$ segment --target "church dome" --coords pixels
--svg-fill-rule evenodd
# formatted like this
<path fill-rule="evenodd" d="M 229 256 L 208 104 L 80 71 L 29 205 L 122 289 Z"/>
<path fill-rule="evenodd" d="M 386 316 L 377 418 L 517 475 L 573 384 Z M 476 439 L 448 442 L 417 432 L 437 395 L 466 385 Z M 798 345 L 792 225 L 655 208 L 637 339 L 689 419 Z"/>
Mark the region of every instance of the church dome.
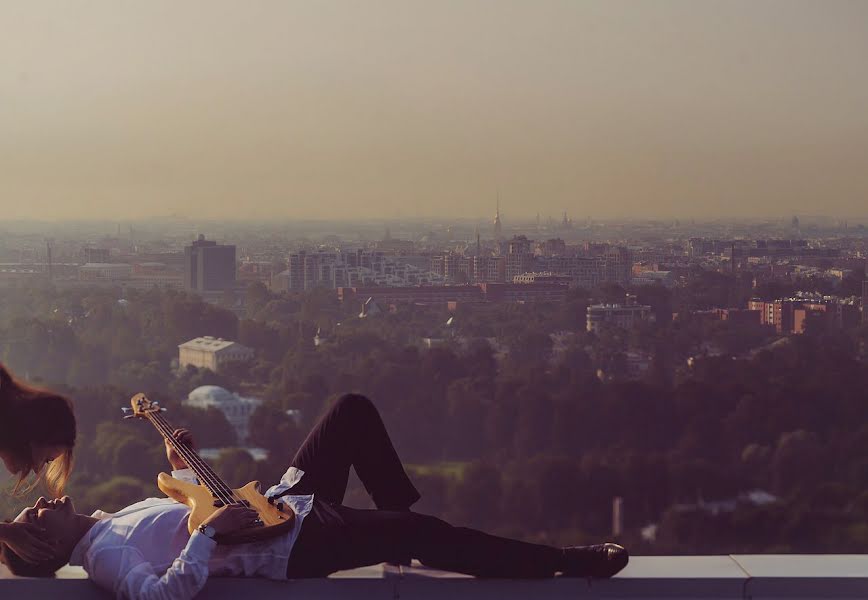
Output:
<path fill-rule="evenodd" d="M 234 394 L 222 387 L 211 385 L 205 385 L 197 388 L 190 392 L 188 396 L 189 401 L 196 404 L 206 404 L 210 405 L 219 404 L 229 404 L 236 401 Z"/>

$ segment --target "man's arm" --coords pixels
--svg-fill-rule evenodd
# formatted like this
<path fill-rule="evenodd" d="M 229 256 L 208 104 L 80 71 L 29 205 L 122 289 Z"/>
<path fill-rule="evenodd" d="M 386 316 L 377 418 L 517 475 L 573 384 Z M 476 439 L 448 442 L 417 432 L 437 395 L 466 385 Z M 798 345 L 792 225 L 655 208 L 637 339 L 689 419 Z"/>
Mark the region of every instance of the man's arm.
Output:
<path fill-rule="evenodd" d="M 129 600 L 189 600 L 201 591 L 208 579 L 208 562 L 216 545 L 216 541 L 197 531 L 192 534 L 185 548 L 165 573 L 159 575 L 136 547 L 126 545 L 98 547 L 88 559 L 88 574 L 97 585 L 112 592 L 118 598 Z M 243 506 L 227 506 L 217 511 L 202 524 L 212 526 L 219 535 L 250 527 L 257 513 Z"/>
<path fill-rule="evenodd" d="M 195 474 L 175 450 L 168 440 L 165 440 L 167 458 L 173 469 L 171 475 L 175 478 L 190 483 L 197 484 L 199 483 Z M 189 430 L 183 429 L 176 429 L 173 433 L 173 437 L 180 442 L 195 450 L 195 442 Z"/>
<path fill-rule="evenodd" d="M 167 458 L 174 471 L 180 471 L 188 468 L 188 466 L 182 457 L 176 451 L 173 445 L 167 440 L 164 441 L 166 449 Z M 186 446 L 195 451 L 195 442 L 191 432 L 186 429 L 176 429 L 173 433 L 173 437 L 177 442 Z"/>
<path fill-rule="evenodd" d="M 160 576 L 155 572 L 152 564 L 146 561 L 138 549 L 130 546 L 104 547 L 97 550 L 89 559 L 89 577 L 99 586 L 112 592 L 116 597 L 131 600 L 189 600 L 196 596 L 204 586 L 208 577 L 208 562 L 217 542 L 196 531 L 191 537 L 186 547 L 165 573 Z"/>

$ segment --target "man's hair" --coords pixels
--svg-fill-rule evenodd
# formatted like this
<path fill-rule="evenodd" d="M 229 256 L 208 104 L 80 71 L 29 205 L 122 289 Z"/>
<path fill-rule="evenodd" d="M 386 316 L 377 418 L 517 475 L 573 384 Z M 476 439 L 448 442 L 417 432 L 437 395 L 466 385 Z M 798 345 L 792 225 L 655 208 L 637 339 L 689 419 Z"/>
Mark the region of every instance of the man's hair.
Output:
<path fill-rule="evenodd" d="M 56 558 L 52 560 L 34 564 L 28 562 L 23 559 L 4 543 L 0 543 L 0 561 L 2 561 L 13 575 L 24 577 L 49 578 L 54 577 L 57 570 L 66 564 L 67 559 Z"/>

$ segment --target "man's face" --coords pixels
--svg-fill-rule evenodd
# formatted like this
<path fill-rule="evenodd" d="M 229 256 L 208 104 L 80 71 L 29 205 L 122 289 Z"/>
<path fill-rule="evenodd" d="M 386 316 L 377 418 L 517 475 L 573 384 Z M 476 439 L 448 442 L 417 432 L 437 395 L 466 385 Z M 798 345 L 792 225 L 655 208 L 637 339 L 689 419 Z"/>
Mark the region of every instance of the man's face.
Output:
<path fill-rule="evenodd" d="M 16 517 L 15 522 L 33 523 L 45 529 L 48 538 L 57 542 L 61 551 L 66 550 L 76 533 L 75 525 L 77 516 L 72 499 L 66 496 L 52 501 L 42 497 L 31 507 L 26 508 Z"/>

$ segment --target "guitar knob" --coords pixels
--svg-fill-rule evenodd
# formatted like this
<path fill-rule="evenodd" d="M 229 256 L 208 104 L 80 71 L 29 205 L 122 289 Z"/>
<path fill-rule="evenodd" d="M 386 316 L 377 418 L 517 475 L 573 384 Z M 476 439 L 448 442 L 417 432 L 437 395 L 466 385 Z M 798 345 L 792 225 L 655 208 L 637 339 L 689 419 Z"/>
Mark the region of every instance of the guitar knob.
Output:
<path fill-rule="evenodd" d="M 278 503 L 276 506 L 278 511 L 281 512 L 285 511 L 284 510 L 284 507 L 282 503 Z"/>
<path fill-rule="evenodd" d="M 274 505 L 275 503 L 275 498 L 271 496 L 266 497 L 267 501 L 270 505 Z"/>

